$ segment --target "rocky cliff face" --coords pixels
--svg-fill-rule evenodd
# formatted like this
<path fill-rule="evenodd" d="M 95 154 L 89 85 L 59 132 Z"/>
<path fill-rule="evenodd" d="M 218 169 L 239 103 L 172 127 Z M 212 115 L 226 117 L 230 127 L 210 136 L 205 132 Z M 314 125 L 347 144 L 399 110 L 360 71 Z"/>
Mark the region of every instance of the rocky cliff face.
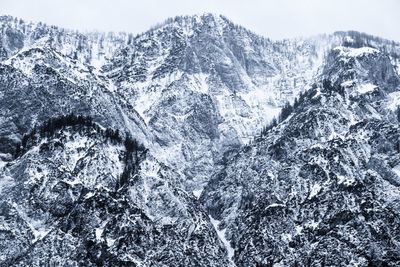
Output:
<path fill-rule="evenodd" d="M 76 125 L 59 129 L 50 135 L 34 135 L 34 141 L 28 140 L 29 147 L 12 162 L 7 164 L 2 174 L 2 182 L 1 227 L 0 231 L 1 265 L 24 266 L 41 266 L 45 265 L 70 266 L 199 266 L 217 266 L 226 265 L 227 261 L 223 247 L 219 245 L 217 236 L 204 211 L 198 208 L 195 199 L 183 191 L 178 179 L 172 179 L 176 174 L 147 154 L 147 150 L 137 148 L 129 150 L 117 139 L 103 136 L 103 130 L 98 127 Z"/>
<path fill-rule="evenodd" d="M 214 176 L 201 197 L 212 216 L 222 221 L 227 230 L 227 234 L 235 250 L 234 259 L 239 266 L 271 266 L 398 266 L 400 258 L 398 245 L 399 200 L 400 132 L 398 119 L 390 109 L 393 94 L 397 94 L 400 81 L 391 64 L 388 56 L 375 49 L 336 47 L 330 54 L 319 81 L 308 91 L 291 116 L 233 157 L 228 159 L 223 170 Z"/>
<path fill-rule="evenodd" d="M 398 264 L 398 197 L 399 163 L 397 109 L 398 105 L 400 44 L 357 32 L 343 32 L 295 40 L 273 41 L 256 35 L 221 16 L 206 14 L 201 16 L 179 17 L 168 20 L 147 32 L 135 36 L 128 34 L 80 33 L 42 24 L 27 23 L 11 17 L 0 17 L 0 171 L 1 219 L 3 223 L 0 265 L 39 266 L 50 261 L 56 265 L 200 266 L 315 265 Z M 21 156 L 20 145 L 26 135 L 50 119 L 71 113 L 90 117 L 97 127 L 65 127 L 50 136 L 40 136 Z M 122 139 L 132 136 L 148 149 L 135 154 L 134 165 L 127 174 L 126 149 L 123 143 L 109 140 L 100 133 L 103 128 L 112 128 Z M 278 114 L 286 102 L 295 104 L 294 112 L 260 138 L 261 129 Z"/>
<path fill-rule="evenodd" d="M 256 35 L 221 16 L 206 14 L 201 16 L 177 17 L 169 20 L 149 31 L 140 35 L 91 33 L 86 35 L 42 24 L 31 24 L 9 17 L 2 17 L 2 95 L 2 117 L 4 121 L 0 138 L 3 152 L 11 152 L 12 147 L 26 130 L 55 114 L 67 114 L 75 109 L 77 113 L 89 114 L 102 124 L 116 128 L 135 136 L 145 144 L 159 160 L 185 175 L 188 190 L 201 188 L 208 181 L 210 173 L 219 165 L 219 160 L 224 153 L 249 142 L 267 122 L 279 113 L 281 107 L 287 102 L 292 102 L 298 93 L 308 89 L 314 77 L 319 74 L 327 53 L 332 48 L 343 43 L 349 46 L 371 45 L 389 52 L 397 65 L 398 44 L 357 33 L 341 33 L 298 40 L 272 41 Z"/>

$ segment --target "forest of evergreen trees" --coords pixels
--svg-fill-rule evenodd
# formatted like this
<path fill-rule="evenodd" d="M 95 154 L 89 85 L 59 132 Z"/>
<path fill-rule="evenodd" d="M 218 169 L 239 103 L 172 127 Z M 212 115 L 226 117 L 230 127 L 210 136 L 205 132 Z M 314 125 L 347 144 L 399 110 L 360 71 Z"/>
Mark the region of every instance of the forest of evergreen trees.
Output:
<path fill-rule="evenodd" d="M 138 152 L 145 152 L 145 147 L 135 139 L 126 134 L 124 138 L 118 130 L 108 129 L 110 128 L 103 129 L 88 116 L 69 114 L 49 119 L 39 126 L 34 127 L 29 133 L 23 135 L 21 142 L 16 146 L 15 157 L 21 156 L 31 147 L 38 143 L 41 138 L 51 137 L 59 130 L 71 127 L 73 131 L 77 131 L 81 132 L 86 131 L 93 133 L 92 129 L 107 141 L 117 144 L 123 144 L 126 150 L 124 161 L 125 166 L 123 172 L 117 181 L 116 186 L 116 190 L 118 190 L 127 183 L 132 174 L 137 170 L 139 165 L 138 158 Z"/>
<path fill-rule="evenodd" d="M 289 117 L 295 109 L 297 109 L 300 104 L 303 103 L 307 95 L 310 95 L 306 92 L 301 92 L 298 98 L 296 97 L 294 102 L 292 106 L 288 101 L 283 108 L 278 116 L 278 118 L 274 118 L 269 124 L 262 128 L 261 132 L 261 136 L 265 136 L 269 130 L 273 129 L 274 127 Z M 322 81 L 322 87 L 324 91 L 329 93 L 336 92 L 342 95 L 344 94 L 344 89 L 342 86 L 333 84 L 330 80 L 326 79 Z M 316 88 L 316 84 L 315 87 L 313 88 Z"/>
<path fill-rule="evenodd" d="M 400 124 L 400 106 L 398 106 L 397 109 L 396 113 L 397 115 L 397 119 Z"/>
<path fill-rule="evenodd" d="M 86 127 L 86 129 L 93 129 L 105 139 L 115 143 L 123 144 L 128 152 L 143 151 L 145 150 L 144 146 L 140 144 L 137 140 L 131 137 L 127 133 L 124 138 L 118 130 L 108 129 L 110 128 L 103 129 L 88 116 L 69 114 L 49 119 L 39 126 L 35 126 L 29 133 L 23 135 L 20 143 L 16 147 L 15 156 L 18 157 L 24 153 L 41 138 L 53 136 L 56 131 L 70 127 L 75 131 L 82 130 L 82 127 Z"/>
<path fill-rule="evenodd" d="M 277 125 L 282 122 L 289 117 L 296 108 L 303 102 L 305 97 L 305 93 L 300 93 L 298 98 L 296 97 L 293 105 L 292 105 L 288 102 L 285 104 L 277 118 L 273 118 L 273 120 L 268 124 L 262 128 L 261 132 L 261 136 L 265 136 L 269 130 L 273 129 Z"/>

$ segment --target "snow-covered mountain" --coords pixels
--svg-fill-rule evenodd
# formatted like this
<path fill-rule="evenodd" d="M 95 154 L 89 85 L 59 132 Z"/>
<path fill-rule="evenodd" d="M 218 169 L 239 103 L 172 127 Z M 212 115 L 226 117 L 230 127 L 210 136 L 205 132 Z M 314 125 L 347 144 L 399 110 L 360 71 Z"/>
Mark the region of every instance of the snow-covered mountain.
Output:
<path fill-rule="evenodd" d="M 393 227 L 398 219 L 399 165 L 397 108 L 400 102 L 399 87 L 400 44 L 358 32 L 344 32 L 299 39 L 275 41 L 257 35 L 222 16 L 206 14 L 172 18 L 144 33 L 135 36 L 123 33 L 81 33 L 39 23 L 30 23 L 8 16 L 0 17 L 0 193 L 3 207 L 0 216 L 3 225 L 0 264 L 40 266 L 51 259 L 57 265 L 196 266 L 267 266 L 272 263 L 287 266 L 344 263 L 358 265 L 396 262 L 397 231 Z M 49 136 L 33 132 L 52 120 L 72 113 L 90 118 L 94 125 L 62 126 Z M 127 152 L 122 141 L 111 141 L 101 133 L 107 128 L 122 140 L 133 137 L 146 148 L 137 155 L 133 172 L 125 173 Z M 276 117 L 287 102 L 295 106 L 289 117 L 259 138 L 263 128 Z M 391 242 L 373 232 L 380 223 L 386 224 Z M 36 136 L 28 148 L 21 147 L 30 132 Z M 380 215 L 365 217 L 364 209 L 379 210 Z M 376 242 L 362 253 L 357 251 L 366 242 Z M 336 254 L 326 247 L 341 247 Z M 369 200 L 376 208 L 362 206 Z M 122 176 L 125 182 L 121 190 L 119 181 Z M 63 252 L 70 245 L 74 250 Z M 351 241 L 343 241 L 341 234 Z"/>
<path fill-rule="evenodd" d="M 104 129 L 85 118 L 80 122 L 71 115 L 45 124 L 24 139 L 24 145 L 16 161 L 5 168 L 2 179 L 1 236 L 0 242 L 2 250 L 0 261 L 2 265 L 23 266 L 42 266 L 48 264 L 58 266 L 90 266 L 94 264 L 104 266 L 177 266 L 181 264 L 188 266 L 220 266 L 228 263 L 223 249 L 205 212 L 197 207 L 195 198 L 182 190 L 178 179 L 163 179 L 177 176 L 172 170 L 159 163 L 147 153 L 146 149 L 128 140 L 123 141 L 121 137 L 111 129 Z"/>
<path fill-rule="evenodd" d="M 200 198 L 215 219 L 221 220 L 234 251 L 234 261 L 241 266 L 398 266 L 400 262 L 399 246 L 400 194 L 400 111 L 393 112 L 393 101 L 398 97 L 400 80 L 387 55 L 370 47 L 353 48 L 335 47 L 329 55 L 320 78 L 311 89 L 307 91 L 288 118 L 234 156 L 227 159 L 224 169 L 215 175 Z"/>

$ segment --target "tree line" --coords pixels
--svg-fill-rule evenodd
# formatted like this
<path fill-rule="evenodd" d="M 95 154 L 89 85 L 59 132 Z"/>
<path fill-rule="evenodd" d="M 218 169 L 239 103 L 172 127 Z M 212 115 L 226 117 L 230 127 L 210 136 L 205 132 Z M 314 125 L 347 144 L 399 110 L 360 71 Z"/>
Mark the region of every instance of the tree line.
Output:
<path fill-rule="evenodd" d="M 16 146 L 15 157 L 18 157 L 24 154 L 29 148 L 38 143 L 40 138 L 51 137 L 59 130 L 65 129 L 67 127 L 71 127 L 73 131 L 87 131 L 88 133 L 92 133 L 93 128 L 96 133 L 103 137 L 107 141 L 109 141 L 115 144 L 123 144 L 126 150 L 124 161 L 125 167 L 116 184 L 116 190 L 118 190 L 129 181 L 129 178 L 137 171 L 139 164 L 138 152 L 145 152 L 146 150 L 144 146 L 128 134 L 123 137 L 118 129 L 114 130 L 109 128 L 102 129 L 98 124 L 94 122 L 92 118 L 88 116 L 69 114 L 51 118 L 49 119 L 39 126 L 35 126 L 29 133 L 23 135 L 21 142 Z"/>
<path fill-rule="evenodd" d="M 304 102 L 308 94 L 308 90 L 304 92 L 300 92 L 298 99 L 297 96 L 294 101 L 293 105 L 292 105 L 288 102 L 285 104 L 277 118 L 275 118 L 268 124 L 262 128 L 261 132 L 261 136 L 265 136 L 269 130 L 273 129 L 276 126 L 280 123 L 287 119 L 293 112 L 296 109 L 300 106 L 300 104 Z M 323 88 L 325 92 L 331 93 L 336 92 L 342 95 L 344 95 L 344 89 L 341 85 L 333 84 L 329 79 L 325 79 L 321 82 L 322 84 L 322 88 Z M 317 88 L 317 84 L 313 84 L 313 89 Z"/>
<path fill-rule="evenodd" d="M 398 106 L 396 112 L 398 122 L 400 123 L 400 106 Z"/>
<path fill-rule="evenodd" d="M 261 132 L 261 136 L 265 136 L 269 130 L 273 129 L 276 126 L 280 123 L 287 119 L 300 104 L 304 101 L 305 97 L 305 93 L 301 92 L 298 98 L 296 97 L 294 102 L 292 106 L 289 102 L 286 102 L 279 114 L 277 118 L 275 116 L 272 120 L 272 121 L 262 128 Z"/>
<path fill-rule="evenodd" d="M 34 126 L 32 130 L 28 133 L 24 134 L 19 144 L 16 145 L 15 156 L 17 157 L 23 154 L 41 138 L 48 137 L 52 137 L 56 132 L 56 131 L 70 127 L 75 131 L 80 131 L 93 129 L 101 136 L 107 140 L 117 144 L 123 144 L 127 152 L 144 151 L 145 147 L 127 133 L 124 138 L 118 129 L 114 130 L 109 128 L 104 129 L 94 122 L 92 117 L 80 115 L 71 114 L 51 118 L 38 126 Z"/>

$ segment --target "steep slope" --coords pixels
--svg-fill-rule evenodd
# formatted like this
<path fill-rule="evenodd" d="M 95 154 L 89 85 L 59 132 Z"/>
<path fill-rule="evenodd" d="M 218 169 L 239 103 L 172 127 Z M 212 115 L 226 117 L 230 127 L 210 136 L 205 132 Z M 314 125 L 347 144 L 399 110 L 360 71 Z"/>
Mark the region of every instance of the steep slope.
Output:
<path fill-rule="evenodd" d="M 177 169 L 181 169 L 196 184 L 206 182 L 210 173 L 218 164 L 218 160 L 225 152 L 246 142 L 259 130 L 259 126 L 265 124 L 279 112 L 280 105 L 293 98 L 311 78 L 315 69 L 314 62 L 323 59 L 306 44 L 298 46 L 294 44 L 290 47 L 283 45 L 280 52 L 273 41 L 260 37 L 220 16 L 206 14 L 202 16 L 180 17 L 170 20 L 159 27 L 141 35 L 134 39 L 132 45 L 120 51 L 109 65 L 105 67 L 109 77 L 115 81 L 117 90 L 126 96 L 143 118 L 155 136 L 157 144 L 156 154 L 164 156 L 163 161 Z M 293 72 L 294 65 L 303 71 Z M 292 52 L 293 47 L 298 48 L 298 53 Z"/>
<path fill-rule="evenodd" d="M 170 19 L 145 33 L 134 36 L 127 34 L 80 33 L 42 24 L 27 23 L 11 17 L 0 17 L 0 186 L 1 212 L 0 265 L 40 266 L 51 261 L 53 265 L 204 266 L 245 266 L 276 264 L 285 266 L 306 265 L 368 265 L 398 264 L 398 193 L 400 161 L 398 154 L 399 131 L 395 112 L 400 103 L 399 80 L 400 44 L 357 32 L 344 32 L 292 40 L 274 41 L 261 37 L 221 16 L 206 14 Z M 35 132 L 36 139 L 26 146 L 27 134 L 50 119 L 71 113 L 92 117 L 96 126 L 66 127 L 48 135 Z M 293 102 L 300 92 L 304 93 L 291 116 L 263 137 L 252 140 L 270 120 L 277 115 L 286 102 Z M 134 161 L 126 162 L 127 147 L 119 141 L 132 135 L 149 150 L 138 152 Z M 194 198 L 200 195 L 205 185 L 206 189 L 199 201 Z M 117 130 L 105 134 L 105 127 Z M 211 217 L 205 213 L 201 203 L 205 205 Z"/>
<path fill-rule="evenodd" d="M 398 225 L 400 221 L 400 176 L 398 170 L 400 162 L 400 130 L 396 115 L 390 108 L 393 94 L 399 93 L 400 80 L 392 65 L 389 57 L 378 50 L 368 47 L 355 48 L 337 47 L 330 52 L 319 81 L 306 94 L 291 116 L 233 157 L 227 159 L 224 170 L 214 176 L 201 197 L 212 216 L 220 221 L 234 250 L 234 260 L 238 266 L 343 266 L 397 266 L 400 262 L 399 246 L 400 236 Z"/>
<path fill-rule="evenodd" d="M 127 132 L 136 136 L 145 144 L 149 138 L 147 129 L 141 118 L 124 99 L 113 92 L 110 83 L 90 65 L 63 53 L 55 49 L 48 41 L 48 36 L 27 45 L 4 61 L 0 63 L 0 100 L 1 106 L 0 123 L 0 152 L 5 153 L 13 153 L 16 144 L 21 139 L 22 134 L 33 128 L 34 124 L 39 124 L 53 116 L 68 114 L 72 111 L 94 117 L 96 121 L 106 126 L 119 128 L 123 132 Z"/>
<path fill-rule="evenodd" d="M 399 44 L 356 32 L 344 32 L 294 40 L 274 41 L 261 37 L 221 16 L 210 14 L 172 18 L 141 35 L 88 33 L 84 34 L 41 24 L 26 23 L 11 17 L 1 17 L 1 40 L 3 76 L 1 100 L 4 105 L 1 120 L 5 121 L 0 132 L 2 154 L 11 151 L 13 146 L 27 129 L 49 117 L 53 114 L 65 114 L 78 107 L 81 114 L 90 115 L 103 126 L 116 127 L 135 136 L 150 149 L 151 153 L 159 160 L 185 176 L 187 190 L 199 190 L 206 184 L 215 168 L 221 168 L 220 160 L 226 152 L 233 150 L 250 141 L 280 110 L 286 102 L 292 102 L 299 93 L 309 88 L 314 78 L 321 71 L 327 52 L 333 47 L 341 44 L 354 47 L 366 45 L 375 47 L 390 54 L 394 63 L 398 64 Z M 21 118 L 10 117 L 10 114 L 27 113 Z M 41 98 L 43 91 L 39 86 L 45 86 L 46 98 Z M 38 100 L 34 105 L 25 104 L 31 100 Z M 28 108 L 20 107 L 15 103 L 24 103 Z M 60 81 L 63 90 L 57 90 Z M 33 91 L 28 84 L 34 84 Z M 17 74 L 19 69 L 23 75 Z"/>
<path fill-rule="evenodd" d="M 105 67 L 109 75 L 116 83 L 116 88 L 129 99 L 154 134 L 157 145 L 155 149 L 161 160 L 186 174 L 190 187 L 197 189 L 209 179 L 210 172 L 217 168 L 224 153 L 248 142 L 254 135 L 260 131 L 260 127 L 277 115 L 282 105 L 287 101 L 291 102 L 298 93 L 305 90 L 316 74 L 324 59 L 324 52 L 336 43 L 340 43 L 346 38 L 339 33 L 333 36 L 321 36 L 303 40 L 275 42 L 258 36 L 220 16 L 207 14 L 200 16 L 174 18 L 154 29 L 135 38 L 128 47 L 118 52 L 110 65 Z M 385 42 L 378 42 L 381 46 Z"/>
<path fill-rule="evenodd" d="M 341 44 L 354 47 L 366 45 L 370 45 L 392 53 L 394 63 L 399 55 L 399 44 L 355 32 L 343 33 L 296 40 L 273 41 L 261 37 L 233 23 L 224 17 L 210 14 L 200 16 L 178 17 L 167 21 L 158 27 L 133 39 L 130 45 L 117 52 L 111 63 L 104 68 L 115 83 L 118 91 L 125 96 L 142 117 L 154 135 L 157 145 L 154 149 L 161 160 L 176 169 L 180 169 L 188 178 L 190 187 L 197 189 L 209 179 L 210 172 L 219 167 L 223 154 L 248 142 L 260 131 L 260 126 L 265 124 L 278 114 L 282 106 L 287 102 L 292 102 L 299 93 L 309 88 L 313 80 L 321 71 L 328 52 L 331 48 Z"/>
<path fill-rule="evenodd" d="M 66 125 L 49 132 L 50 125 L 58 125 L 53 122 L 26 138 L 22 155 L 6 165 L 1 171 L 3 175 L 0 186 L 1 197 L 0 236 L 0 266 L 41 266 L 49 264 L 60 266 L 227 266 L 225 253 L 205 213 L 197 207 L 195 200 L 182 190 L 175 173 L 161 165 L 142 148 L 128 142 L 123 143 L 115 132 L 103 129 L 84 118 L 84 124 L 76 123 L 71 126 Z"/>
<path fill-rule="evenodd" d="M 30 23 L 14 17 L 8 16 L 0 16 L 0 30 L 1 34 L 0 43 L 0 61 L 6 60 L 20 51 L 28 47 L 37 45 L 38 42 L 49 45 L 53 49 L 64 55 L 91 65 L 96 69 L 106 62 L 118 48 L 126 44 L 133 35 L 122 33 L 109 33 L 107 34 L 95 32 L 86 34 L 75 31 L 69 30 L 54 26 L 50 26 L 43 23 Z"/>

